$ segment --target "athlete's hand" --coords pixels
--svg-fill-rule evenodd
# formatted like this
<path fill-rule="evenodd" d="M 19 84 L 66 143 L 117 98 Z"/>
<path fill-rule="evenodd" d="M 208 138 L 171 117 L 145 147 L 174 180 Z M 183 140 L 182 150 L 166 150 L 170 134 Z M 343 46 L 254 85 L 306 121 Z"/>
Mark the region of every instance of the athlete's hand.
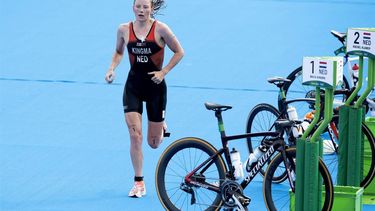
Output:
<path fill-rule="evenodd" d="M 109 69 L 106 74 L 105 76 L 105 80 L 109 83 L 112 83 L 115 77 L 115 73 L 113 69 Z"/>
<path fill-rule="evenodd" d="M 155 71 L 147 73 L 150 75 L 154 75 L 153 76 L 151 79 L 154 83 L 159 84 L 163 81 L 165 74 L 165 72 L 161 70 L 162 71 Z"/>

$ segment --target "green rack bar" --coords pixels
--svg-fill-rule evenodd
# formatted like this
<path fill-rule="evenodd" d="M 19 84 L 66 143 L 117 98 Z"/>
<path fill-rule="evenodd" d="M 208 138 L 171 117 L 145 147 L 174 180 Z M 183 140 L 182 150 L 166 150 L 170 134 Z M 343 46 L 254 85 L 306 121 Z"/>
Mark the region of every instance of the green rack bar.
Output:
<path fill-rule="evenodd" d="M 303 135 L 297 142 L 297 165 L 296 170 L 297 176 L 296 180 L 295 203 L 295 210 L 300 211 L 316 211 L 321 210 L 322 198 L 322 187 L 320 186 L 321 182 L 319 176 L 319 158 L 322 154 L 322 141 L 320 136 L 331 120 L 333 115 L 332 111 L 333 107 L 333 89 L 328 88 L 325 92 L 325 101 L 324 119 L 318 128 L 314 133 L 311 138 L 306 138 L 318 121 L 320 117 L 320 95 L 316 94 L 316 103 L 315 101 L 316 114 L 312 122 Z M 320 88 L 316 86 L 316 93 L 320 93 Z"/>

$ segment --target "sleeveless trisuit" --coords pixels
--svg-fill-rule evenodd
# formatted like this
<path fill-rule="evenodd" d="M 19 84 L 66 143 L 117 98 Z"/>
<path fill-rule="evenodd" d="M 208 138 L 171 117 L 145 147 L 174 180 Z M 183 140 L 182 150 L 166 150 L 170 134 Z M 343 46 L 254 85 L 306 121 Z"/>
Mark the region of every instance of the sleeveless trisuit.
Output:
<path fill-rule="evenodd" d="M 165 111 L 167 99 L 167 90 L 165 80 L 164 80 L 159 84 L 154 83 L 151 79 L 153 75 L 148 75 L 148 72 L 161 71 L 164 57 L 164 47 L 159 46 L 156 42 L 155 37 L 155 29 L 156 21 L 154 21 L 148 34 L 144 40 L 141 40 L 137 38 L 134 31 L 132 21 L 129 25 L 129 40 L 127 46 L 128 53 L 131 66 L 125 86 L 124 90 L 123 99 L 124 112 L 137 112 L 142 114 L 143 108 L 143 101 L 146 102 L 147 115 L 149 120 L 155 122 L 160 122 L 164 120 Z"/>

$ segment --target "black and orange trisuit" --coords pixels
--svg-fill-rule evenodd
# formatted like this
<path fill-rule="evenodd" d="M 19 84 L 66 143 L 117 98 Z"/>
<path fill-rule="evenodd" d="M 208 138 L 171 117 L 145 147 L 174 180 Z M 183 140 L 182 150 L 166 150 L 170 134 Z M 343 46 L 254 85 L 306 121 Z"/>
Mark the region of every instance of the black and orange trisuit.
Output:
<path fill-rule="evenodd" d="M 165 80 L 164 80 L 159 84 L 154 83 L 151 79 L 153 77 L 147 73 L 157 71 L 161 71 L 164 57 L 164 48 L 157 43 L 155 39 L 155 28 L 157 21 L 154 21 L 145 39 L 142 40 L 137 37 L 134 31 L 132 21 L 129 25 L 129 38 L 127 46 L 130 63 L 131 66 L 125 86 L 124 90 L 123 99 L 124 112 L 137 112 L 142 114 L 143 108 L 143 101 L 146 102 L 147 115 L 149 120 L 155 122 L 160 122 L 164 120 L 165 111 L 167 99 L 167 90 Z"/>

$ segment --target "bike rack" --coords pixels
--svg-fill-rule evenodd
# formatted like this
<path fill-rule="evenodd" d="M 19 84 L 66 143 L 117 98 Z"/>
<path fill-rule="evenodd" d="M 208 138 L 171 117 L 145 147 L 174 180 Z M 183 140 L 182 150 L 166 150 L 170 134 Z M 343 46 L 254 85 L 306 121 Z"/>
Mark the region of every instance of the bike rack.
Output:
<path fill-rule="evenodd" d="M 362 105 L 363 102 L 374 87 L 375 81 L 375 46 L 371 42 L 375 42 L 375 28 L 353 28 L 348 29 L 346 50 L 349 55 L 359 55 L 359 79 L 357 87 L 345 103 L 345 105 L 341 106 L 339 112 L 340 117 L 339 130 L 339 141 L 340 139 L 339 150 L 340 154 L 337 178 L 338 185 L 359 187 L 363 176 L 363 135 L 361 131 L 361 125 L 364 120 L 365 114 Z M 364 57 L 368 57 L 368 81 L 366 90 L 362 94 L 356 102 L 352 105 L 353 101 L 362 87 L 363 75 Z"/>
<path fill-rule="evenodd" d="M 320 210 L 322 191 L 321 182 L 318 175 L 319 169 L 319 156 L 322 155 L 322 142 L 320 135 L 325 129 L 327 127 L 333 116 L 333 94 L 335 87 L 342 82 L 343 78 L 342 70 L 343 62 L 343 57 L 305 57 L 303 63 L 303 85 L 309 85 L 316 86 L 315 115 L 313 120 L 301 138 L 297 140 L 297 162 L 296 172 L 297 174 L 295 195 L 296 201 L 295 206 L 295 210 L 300 211 L 304 210 L 315 211 Z M 320 87 L 325 87 L 324 118 L 322 123 L 310 138 L 308 137 L 310 134 L 313 128 L 319 120 L 321 110 L 320 106 L 321 102 L 320 97 Z"/>

